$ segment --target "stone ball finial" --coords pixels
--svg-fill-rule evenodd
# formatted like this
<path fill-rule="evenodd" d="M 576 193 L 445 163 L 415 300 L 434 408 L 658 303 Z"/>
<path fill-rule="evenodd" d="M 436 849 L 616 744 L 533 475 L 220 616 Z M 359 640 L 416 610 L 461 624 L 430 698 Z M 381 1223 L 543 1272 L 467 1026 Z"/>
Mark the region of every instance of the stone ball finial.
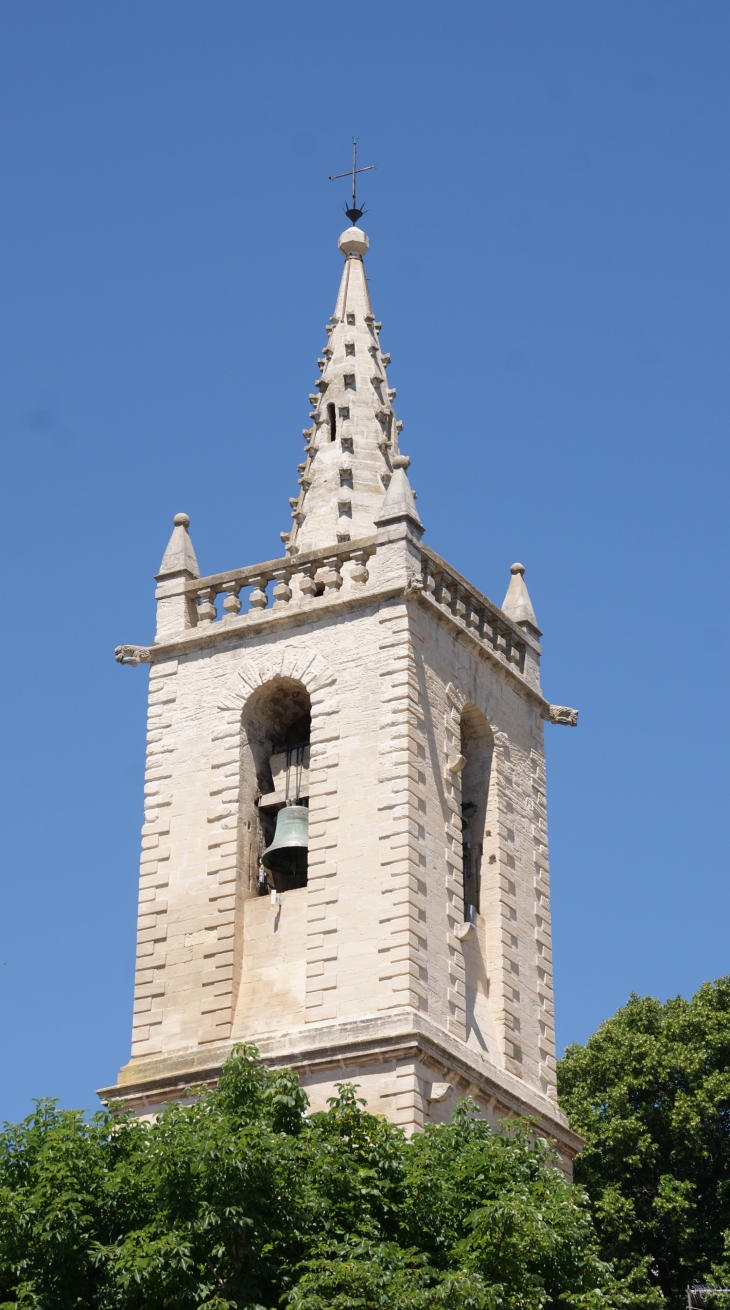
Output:
<path fill-rule="evenodd" d="M 510 568 L 510 572 L 514 575 L 519 574 L 524 575 L 525 571 L 525 567 L 520 563 L 514 563 Z"/>
<path fill-rule="evenodd" d="M 394 469 L 403 469 L 405 470 L 409 468 L 411 462 L 410 457 L 400 454 L 393 457 L 392 464 Z"/>
<path fill-rule="evenodd" d="M 173 522 L 176 527 L 181 526 L 185 528 L 189 527 L 190 519 L 186 513 L 176 513 Z"/>
<path fill-rule="evenodd" d="M 338 247 L 341 252 L 346 255 L 351 253 L 363 256 L 366 254 L 369 248 L 369 239 L 366 234 L 356 227 L 352 226 L 343 232 L 338 239 Z"/>

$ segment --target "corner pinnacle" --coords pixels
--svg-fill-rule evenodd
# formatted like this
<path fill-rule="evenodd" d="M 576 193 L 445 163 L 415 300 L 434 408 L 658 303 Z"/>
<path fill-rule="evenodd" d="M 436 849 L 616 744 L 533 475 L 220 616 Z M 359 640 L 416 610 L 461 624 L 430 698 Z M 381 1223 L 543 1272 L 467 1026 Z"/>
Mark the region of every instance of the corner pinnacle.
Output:
<path fill-rule="evenodd" d="M 516 624 L 529 626 L 539 633 L 538 625 L 527 587 L 524 581 L 524 566 L 520 563 L 514 563 L 510 570 L 512 576 L 509 585 L 502 607 L 503 612 Z"/>
<path fill-rule="evenodd" d="M 195 553 L 188 530 L 190 520 L 188 515 L 184 513 L 179 513 L 174 516 L 174 528 L 163 557 L 157 579 L 181 573 L 187 573 L 189 577 L 196 578 L 200 576 L 200 572 Z"/>

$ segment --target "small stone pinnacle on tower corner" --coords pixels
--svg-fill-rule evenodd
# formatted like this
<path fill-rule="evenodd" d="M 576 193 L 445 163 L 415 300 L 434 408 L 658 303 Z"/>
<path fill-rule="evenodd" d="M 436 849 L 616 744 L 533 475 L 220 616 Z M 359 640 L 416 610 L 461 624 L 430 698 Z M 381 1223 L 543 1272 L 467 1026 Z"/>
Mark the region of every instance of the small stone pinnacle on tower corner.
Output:
<path fill-rule="evenodd" d="M 524 581 L 525 567 L 520 563 L 514 563 L 511 567 L 511 580 L 502 607 L 503 612 L 516 623 L 520 625 L 527 624 L 539 633 L 538 625 L 527 587 Z"/>
<path fill-rule="evenodd" d="M 163 557 L 157 577 L 160 578 L 184 572 L 192 578 L 200 577 L 199 567 L 188 529 L 190 521 L 188 514 L 178 512 L 173 518 L 174 528 Z"/>

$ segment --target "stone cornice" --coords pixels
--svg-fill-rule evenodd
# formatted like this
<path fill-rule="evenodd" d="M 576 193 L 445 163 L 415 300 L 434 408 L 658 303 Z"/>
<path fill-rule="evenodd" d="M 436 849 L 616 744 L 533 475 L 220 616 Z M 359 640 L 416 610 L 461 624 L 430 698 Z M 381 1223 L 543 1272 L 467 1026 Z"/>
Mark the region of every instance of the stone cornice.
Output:
<path fill-rule="evenodd" d="M 116 653 L 119 663 L 156 663 L 247 638 L 287 624 L 298 626 L 319 622 L 325 616 L 331 617 L 403 596 L 406 601 L 420 603 L 482 653 L 493 666 L 500 669 L 536 705 L 545 721 L 575 724 L 577 713 L 567 707 L 553 707 L 513 663 L 509 663 L 452 612 L 439 603 L 417 575 L 405 583 L 393 583 L 382 588 L 365 582 L 354 589 L 316 597 L 302 596 L 271 608 L 249 610 L 244 615 L 228 616 L 215 622 L 200 623 L 170 640 L 144 647 L 129 645 L 118 647 Z M 183 582 L 184 591 L 192 598 L 202 593 L 217 594 L 234 585 L 250 585 L 263 577 L 271 577 L 285 571 L 290 577 L 304 570 L 316 571 L 335 559 L 341 562 L 366 558 L 376 553 L 376 536 L 370 536 L 337 545 Z M 534 636 L 517 625 L 497 606 L 431 549 L 420 544 L 420 549 L 426 572 L 450 579 L 471 598 L 517 646 L 528 647 L 539 655 L 541 648 Z"/>
<path fill-rule="evenodd" d="M 127 645 L 116 648 L 118 662 L 131 664 L 163 662 L 238 641 L 262 633 L 273 627 L 310 625 L 325 615 L 337 615 L 348 610 L 359 609 L 399 597 L 414 604 L 415 596 L 404 597 L 404 587 L 400 585 L 345 596 L 331 601 L 320 600 L 314 610 L 311 605 L 292 602 L 285 610 L 246 614 L 239 618 L 207 627 L 203 632 L 193 628 L 176 640 L 147 647 Z M 556 722 L 551 713 L 553 707 L 516 669 L 505 664 L 478 639 L 426 594 L 420 593 L 418 599 L 432 614 L 464 638 L 509 679 L 513 681 L 536 706 L 545 720 Z"/>
<path fill-rule="evenodd" d="M 570 1129 L 562 1111 L 540 1092 L 471 1050 L 420 1013 L 408 1010 L 385 1017 L 367 1017 L 349 1022 L 339 1020 L 287 1034 L 263 1034 L 255 1040 L 262 1060 L 268 1067 L 289 1067 L 304 1075 L 399 1059 L 418 1059 L 441 1076 L 449 1074 L 464 1084 L 458 1090 L 464 1095 L 474 1090 L 507 1116 L 529 1116 L 572 1157 L 581 1150 L 584 1141 Z M 167 1097 L 172 1100 L 183 1099 L 190 1088 L 215 1084 L 236 1042 L 229 1042 L 214 1048 L 199 1048 L 169 1058 L 153 1057 L 132 1062 L 121 1071 L 119 1084 L 99 1090 L 98 1094 L 105 1104 L 118 1100 L 140 1110 Z"/>
<path fill-rule="evenodd" d="M 323 615 L 336 615 L 345 611 L 361 608 L 403 595 L 403 584 L 394 584 L 384 588 L 363 589 L 330 599 L 323 596 L 312 602 L 309 598 L 298 601 L 293 600 L 284 607 L 261 611 L 252 610 L 241 616 L 189 629 L 174 640 L 152 645 L 147 648 L 152 663 L 178 657 L 262 632 L 271 627 L 281 627 L 292 623 L 298 626 L 316 624 Z"/>
<path fill-rule="evenodd" d="M 483 654 L 488 661 L 516 684 L 540 710 L 543 718 L 550 718 L 550 703 L 523 676 L 517 669 L 504 663 L 454 617 L 442 609 L 429 594 L 421 592 L 405 595 L 404 585 L 400 584 L 381 588 L 365 589 L 332 599 L 317 598 L 316 606 L 308 600 L 300 602 L 292 601 L 285 607 L 258 612 L 252 611 L 242 616 L 188 630 L 175 640 L 146 647 L 119 646 L 117 658 L 120 663 L 155 663 L 184 656 L 244 639 L 277 627 L 312 625 L 325 616 L 332 616 L 402 597 L 407 601 L 420 603 Z"/>

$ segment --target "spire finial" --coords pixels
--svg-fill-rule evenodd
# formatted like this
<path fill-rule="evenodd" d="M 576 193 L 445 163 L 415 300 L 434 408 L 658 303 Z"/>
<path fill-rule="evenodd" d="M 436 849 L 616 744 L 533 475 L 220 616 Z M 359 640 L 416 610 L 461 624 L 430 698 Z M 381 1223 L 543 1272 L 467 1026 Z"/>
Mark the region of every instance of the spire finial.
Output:
<path fill-rule="evenodd" d="M 369 239 L 363 231 L 353 226 L 344 231 L 340 236 L 338 240 L 338 247 L 342 254 L 346 255 L 351 254 L 359 255 L 361 258 L 366 254 L 369 247 Z"/>
<path fill-rule="evenodd" d="M 377 164 L 357 168 L 357 139 L 353 137 L 353 155 L 352 168 L 348 172 L 336 175 L 330 175 L 329 180 L 333 181 L 346 177 L 352 177 L 352 193 L 351 208 L 345 208 L 345 213 L 353 225 L 357 223 L 366 210 L 357 206 L 356 187 L 356 179 L 358 174 L 366 171 L 370 171 L 377 168 Z"/>

